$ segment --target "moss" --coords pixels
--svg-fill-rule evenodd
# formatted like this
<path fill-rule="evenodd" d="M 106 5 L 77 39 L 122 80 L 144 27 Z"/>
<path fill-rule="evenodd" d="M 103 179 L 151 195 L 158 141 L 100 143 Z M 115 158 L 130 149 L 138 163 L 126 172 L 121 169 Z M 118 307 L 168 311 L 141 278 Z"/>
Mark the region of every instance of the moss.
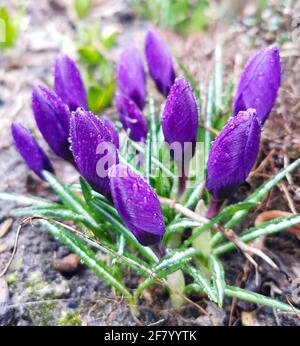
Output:
<path fill-rule="evenodd" d="M 18 273 L 19 272 L 15 271 L 11 273 L 6 276 L 6 281 L 8 285 L 12 285 L 17 281 L 18 277 Z"/>
<path fill-rule="evenodd" d="M 27 308 L 31 319 L 34 325 L 39 326 L 50 326 L 55 324 L 55 319 L 53 315 L 53 310 L 54 312 L 55 305 L 51 303 L 44 303 L 42 304 L 38 304 L 38 305 Z"/>
<path fill-rule="evenodd" d="M 82 322 L 79 315 L 73 311 L 69 312 L 63 312 L 62 316 L 60 318 L 57 323 L 58 326 L 81 326 L 82 324 Z"/>

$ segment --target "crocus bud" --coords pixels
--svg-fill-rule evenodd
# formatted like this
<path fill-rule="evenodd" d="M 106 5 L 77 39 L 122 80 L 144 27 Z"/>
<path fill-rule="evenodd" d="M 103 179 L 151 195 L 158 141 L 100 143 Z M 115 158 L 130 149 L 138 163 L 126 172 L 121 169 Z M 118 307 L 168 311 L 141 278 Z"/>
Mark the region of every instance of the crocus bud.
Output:
<path fill-rule="evenodd" d="M 142 245 L 151 245 L 160 242 L 165 231 L 164 221 L 160 204 L 157 195 L 149 184 L 139 175 L 131 171 L 125 166 L 119 164 L 111 167 L 109 173 L 111 192 L 115 207 L 126 225 Z"/>
<path fill-rule="evenodd" d="M 175 78 L 175 73 L 171 56 L 169 51 L 163 40 L 157 31 L 152 29 L 148 31 L 145 42 L 145 52 L 149 70 L 149 72 L 155 83 L 159 91 L 165 96 L 167 96 L 171 87 L 174 82 Z"/>
<path fill-rule="evenodd" d="M 106 126 L 110 133 L 112 138 L 113 143 L 118 150 L 119 148 L 119 135 L 117 131 L 117 130 L 112 122 L 107 116 L 103 116 L 102 119 L 103 122 L 105 126 Z"/>
<path fill-rule="evenodd" d="M 77 111 L 72 113 L 70 125 L 70 136 L 71 148 L 77 168 L 80 173 L 89 183 L 94 189 L 105 196 L 109 196 L 110 192 L 108 174 L 108 170 L 111 165 L 118 163 L 118 157 L 117 150 L 112 142 L 112 138 L 104 123 L 91 112 L 78 108 Z"/>
<path fill-rule="evenodd" d="M 130 99 L 133 100 L 140 109 L 143 109 L 145 105 L 146 91 L 146 79 L 142 61 L 137 50 L 133 45 L 129 45 L 123 52 L 119 60 L 117 67 L 117 82 L 119 90 L 124 94 Z"/>
<path fill-rule="evenodd" d="M 46 141 L 55 154 L 66 160 L 73 161 L 73 157 L 69 147 L 71 147 L 68 140 L 69 132 L 70 112 L 68 106 L 62 102 L 62 100 L 53 92 L 41 86 L 37 86 L 33 89 L 32 96 L 32 107 L 37 126 Z"/>
<path fill-rule="evenodd" d="M 235 190 L 238 186 L 244 183 L 250 171 L 256 160 L 259 149 L 259 144 L 261 132 L 261 123 L 254 108 L 246 111 L 241 111 L 236 116 L 231 118 L 217 137 L 212 146 L 208 157 L 206 185 L 207 190 L 212 194 L 215 199 L 223 199 L 229 197 Z"/>
<path fill-rule="evenodd" d="M 194 143 L 196 139 L 198 128 L 198 110 L 195 96 L 189 83 L 184 77 L 179 77 L 172 86 L 169 93 L 162 115 L 162 125 L 164 136 L 166 141 L 170 146 L 174 143 L 180 143 L 182 152 L 182 154 L 189 143 Z M 177 160 L 181 159 L 181 153 L 174 152 L 174 159 Z"/>
<path fill-rule="evenodd" d="M 249 108 L 253 108 L 257 110 L 257 115 L 261 122 L 264 123 L 268 116 L 276 100 L 278 90 L 280 86 L 281 76 L 281 69 L 279 51 L 275 45 L 272 45 L 257 52 L 255 56 L 250 59 L 245 68 L 240 79 L 236 93 L 233 106 L 233 116 L 237 115 L 239 111 L 245 110 Z"/>
<path fill-rule="evenodd" d="M 86 109 L 88 109 L 87 101 L 87 97 L 83 82 L 81 76 L 80 72 L 75 63 L 75 62 L 65 55 L 59 55 L 56 60 L 55 64 L 54 79 L 54 88 L 56 93 L 69 107 L 71 111 L 75 111 L 79 107 Z"/>
<path fill-rule="evenodd" d="M 42 175 L 42 171 L 45 170 L 54 173 L 53 167 L 48 157 L 35 139 L 28 130 L 21 125 L 13 122 L 11 127 L 13 139 L 14 139 L 15 145 L 18 151 L 23 158 L 26 163 L 29 167 L 35 173 L 42 179 L 44 179 Z"/>
<path fill-rule="evenodd" d="M 130 129 L 130 138 L 135 141 L 145 141 L 147 134 L 147 124 L 140 110 L 133 101 L 128 98 L 124 94 L 118 93 L 115 99 L 119 114 L 119 118 L 125 130 Z"/>

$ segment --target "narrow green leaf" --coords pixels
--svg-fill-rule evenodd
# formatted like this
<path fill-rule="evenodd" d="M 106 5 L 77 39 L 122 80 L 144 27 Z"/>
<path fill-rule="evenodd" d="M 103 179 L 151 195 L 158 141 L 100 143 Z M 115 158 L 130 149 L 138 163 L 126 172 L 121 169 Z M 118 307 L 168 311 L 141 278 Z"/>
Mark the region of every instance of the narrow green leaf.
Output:
<path fill-rule="evenodd" d="M 152 263 L 154 263 L 158 262 L 158 258 L 150 248 L 142 246 L 130 231 L 121 223 L 119 219 L 114 216 L 113 214 L 106 210 L 97 203 L 91 202 L 91 203 L 97 211 L 113 225 L 117 231 L 123 234 L 128 243 L 132 244 L 136 249 L 140 251 L 140 253 Z"/>
<path fill-rule="evenodd" d="M 99 229 L 97 221 L 93 217 L 89 209 L 88 205 L 67 186 L 62 183 L 53 175 L 47 171 L 43 171 L 43 175 L 48 183 L 54 191 L 60 198 L 67 208 L 68 208 L 79 214 L 82 214 L 91 225 L 93 229 Z"/>
<path fill-rule="evenodd" d="M 32 205 L 36 207 L 44 207 L 46 208 L 53 205 L 52 202 L 45 199 L 40 198 L 32 196 L 29 196 L 11 193 L 6 193 L 2 192 L 4 193 L 0 193 L 0 200 L 3 200 L 15 202 L 22 205 Z"/>
<path fill-rule="evenodd" d="M 297 215 L 293 215 L 286 217 L 284 217 L 269 221 L 257 227 L 254 227 L 244 231 L 240 238 L 244 243 L 250 242 L 260 237 L 270 235 L 281 231 L 289 227 L 296 226 L 294 225 L 300 224 L 300 214 L 295 214 Z M 224 254 L 235 249 L 235 245 L 229 242 L 222 245 L 220 245 L 213 250 L 214 255 L 219 256 Z"/>
<path fill-rule="evenodd" d="M 211 285 L 210 281 L 201 271 L 196 269 L 193 267 L 186 267 L 186 271 L 192 276 L 195 281 L 201 288 L 203 290 L 210 300 L 217 303 L 218 302 L 218 298 L 214 289 Z"/>
<path fill-rule="evenodd" d="M 72 234 L 62 227 L 59 227 L 52 223 L 44 220 L 40 220 L 39 222 L 58 240 L 76 254 L 81 260 L 85 264 L 97 274 L 101 278 L 108 284 L 113 287 L 122 294 L 128 299 L 131 299 L 131 294 L 122 283 L 116 280 L 112 274 L 109 267 L 104 263 L 99 260 L 96 256 L 96 254 L 74 235 Z"/>
<path fill-rule="evenodd" d="M 209 222 L 205 224 L 200 227 L 184 242 L 184 246 L 186 247 L 190 245 L 194 239 L 195 239 L 201 234 L 205 231 L 209 230 L 210 229 L 217 223 L 221 221 L 225 218 L 229 217 L 234 214 L 241 210 L 248 210 L 252 208 L 258 204 L 255 202 L 243 202 L 233 205 L 231 205 L 225 208 L 214 218 Z"/>
<path fill-rule="evenodd" d="M 226 296 L 246 301 L 253 303 L 262 305 L 278 309 L 282 311 L 294 313 L 300 313 L 300 310 L 293 307 L 289 305 L 279 301 L 265 296 L 260 294 L 256 293 L 240 288 L 232 286 L 227 285 L 225 289 L 225 294 Z"/>
<path fill-rule="evenodd" d="M 62 209 L 64 208 L 57 209 L 37 208 L 35 209 L 30 207 L 28 208 L 24 208 L 12 210 L 11 215 L 20 217 L 27 216 L 39 216 L 47 218 L 54 218 L 82 223 L 85 224 L 86 220 L 84 216 L 80 215 L 77 214 L 67 209 Z"/>
<path fill-rule="evenodd" d="M 215 290 L 217 298 L 217 302 L 220 308 L 223 306 L 224 294 L 225 286 L 226 286 L 224 270 L 223 266 L 220 260 L 215 257 L 215 256 L 211 255 L 209 258 L 209 262 L 210 268 L 212 275 L 213 286 Z"/>
<path fill-rule="evenodd" d="M 82 193 L 86 202 L 89 202 L 92 198 L 92 189 L 90 185 L 88 183 L 84 178 L 80 176 L 79 181 L 80 179 L 80 184 Z"/>
<path fill-rule="evenodd" d="M 175 251 L 170 254 L 169 254 L 162 259 L 154 268 L 156 272 L 161 271 L 167 268 L 170 268 L 176 265 L 177 266 L 186 263 L 186 261 L 188 261 L 196 254 L 196 250 L 192 248 L 189 248 L 189 249 L 181 251 Z"/>

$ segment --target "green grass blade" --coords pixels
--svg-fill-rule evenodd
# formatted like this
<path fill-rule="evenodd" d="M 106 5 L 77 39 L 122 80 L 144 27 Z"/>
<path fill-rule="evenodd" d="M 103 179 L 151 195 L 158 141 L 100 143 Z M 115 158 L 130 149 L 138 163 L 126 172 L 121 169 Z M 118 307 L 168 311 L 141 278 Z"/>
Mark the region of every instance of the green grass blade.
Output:
<path fill-rule="evenodd" d="M 224 270 L 223 266 L 220 260 L 216 258 L 217 257 L 211 255 L 209 258 L 209 262 L 210 268 L 212 275 L 213 286 L 215 290 L 217 299 L 217 302 L 220 308 L 223 306 L 224 294 L 225 286 L 226 286 Z"/>
<path fill-rule="evenodd" d="M 210 281 L 201 271 L 196 269 L 193 267 L 186 267 L 185 269 L 195 281 L 201 288 L 203 292 L 207 295 L 210 300 L 217 303 L 218 302 L 218 298 L 215 291 L 214 287 L 212 287 Z"/>
<path fill-rule="evenodd" d="M 52 205 L 53 203 L 44 199 L 32 196 L 29 196 L 12 193 L 6 193 L 2 192 L 4 193 L 0 193 L 0 200 L 4 200 L 8 201 L 15 202 L 22 205 L 32 205 L 36 207 L 47 207 Z"/>
<path fill-rule="evenodd" d="M 150 248 L 142 246 L 130 231 L 121 223 L 119 219 L 114 216 L 113 214 L 106 210 L 98 204 L 91 202 L 91 205 L 106 219 L 113 225 L 118 232 L 123 234 L 126 240 L 131 244 L 146 258 L 152 263 L 156 263 L 158 262 L 158 258 Z"/>
<path fill-rule="evenodd" d="M 109 285 L 113 287 L 128 299 L 131 299 L 131 294 L 122 283 L 116 280 L 111 272 L 109 267 L 104 263 L 99 260 L 94 252 L 75 236 L 62 227 L 59 227 L 52 223 L 44 220 L 40 220 L 39 222 L 59 241 L 66 246 L 78 256 L 84 264 L 88 266 L 91 269 L 101 278 Z"/>
<path fill-rule="evenodd" d="M 300 313 L 300 310 L 296 309 L 289 305 L 279 301 L 260 294 L 249 291 L 241 288 L 230 286 L 226 286 L 225 290 L 225 294 L 226 296 L 246 301 L 253 303 L 262 305 L 278 309 L 282 311 L 294 313 Z"/>
<path fill-rule="evenodd" d="M 257 227 L 250 228 L 249 230 L 244 231 L 240 238 L 244 243 L 250 242 L 260 237 L 270 235 L 281 231 L 289 227 L 296 226 L 294 225 L 300 224 L 300 214 L 298 214 L 285 217 L 279 218 L 265 223 Z M 214 255 L 219 256 L 224 254 L 235 249 L 234 244 L 228 242 L 222 245 L 220 245 L 213 250 Z"/>
<path fill-rule="evenodd" d="M 46 180 L 53 190 L 60 198 L 66 207 L 79 214 L 83 215 L 90 225 L 92 230 L 97 230 L 97 235 L 99 235 L 99 230 L 101 233 L 101 227 L 100 229 L 97 221 L 91 214 L 92 212 L 88 206 L 84 201 L 80 199 L 80 197 L 75 194 L 70 188 L 59 181 L 55 176 L 48 172 L 44 170 L 43 174 Z"/>
<path fill-rule="evenodd" d="M 248 210 L 252 208 L 258 204 L 254 202 L 242 202 L 237 204 L 229 206 L 225 208 L 214 218 L 208 223 L 203 225 L 200 227 L 186 240 L 185 241 L 183 245 L 186 247 L 190 245 L 194 239 L 195 239 L 201 234 L 205 231 L 209 230 L 217 223 L 221 221 L 229 216 L 233 215 L 239 211 L 242 210 Z"/>

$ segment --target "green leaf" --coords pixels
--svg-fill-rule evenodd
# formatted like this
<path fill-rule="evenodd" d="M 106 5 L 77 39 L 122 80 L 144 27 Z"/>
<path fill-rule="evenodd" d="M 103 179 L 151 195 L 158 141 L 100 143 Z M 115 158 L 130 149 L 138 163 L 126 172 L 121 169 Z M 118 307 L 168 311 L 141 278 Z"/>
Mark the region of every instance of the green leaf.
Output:
<path fill-rule="evenodd" d="M 287 228 L 300 224 L 300 214 L 295 214 L 297 215 L 293 215 L 286 217 L 278 218 L 267 222 L 257 227 L 254 227 L 244 231 L 240 238 L 244 243 L 250 242 L 260 237 L 270 235 L 281 231 Z M 222 245 L 220 245 L 213 250 L 213 253 L 217 256 L 223 255 L 223 254 L 228 252 L 234 250 L 235 248 L 234 244 L 228 242 Z"/>
<path fill-rule="evenodd" d="M 59 208 L 61 209 L 58 209 L 36 208 L 36 209 L 29 207 L 30 208 L 26 208 L 16 209 L 11 211 L 11 215 L 20 217 L 27 216 L 39 216 L 47 218 L 55 218 L 82 223 L 86 223 L 86 220 L 84 216 L 80 215 L 77 214 L 67 209 Z"/>
<path fill-rule="evenodd" d="M 78 16 L 78 17 L 82 18 L 87 16 L 90 10 L 92 4 L 92 0 L 74 0 L 74 5 L 76 12 Z"/>
<path fill-rule="evenodd" d="M 173 251 L 162 258 L 160 262 L 156 265 L 154 269 L 156 273 L 157 272 L 162 271 L 166 269 L 172 270 L 172 266 L 177 268 L 181 266 L 191 259 L 196 253 L 195 249 L 191 248 L 188 248 L 190 249 L 179 251 Z"/>
<path fill-rule="evenodd" d="M 29 196 L 21 195 L 13 193 L 6 193 L 2 192 L 4 193 L 0 193 L 0 200 L 4 200 L 8 201 L 15 202 L 22 205 L 31 205 L 37 207 L 43 207 L 48 208 L 46 207 L 50 207 L 54 204 L 51 201 L 33 196 Z"/>
<path fill-rule="evenodd" d="M 242 202 L 234 205 L 231 205 L 225 208 L 215 217 L 209 222 L 197 228 L 197 231 L 193 232 L 193 233 L 186 241 L 185 239 L 184 246 L 186 247 L 190 245 L 194 239 L 196 239 L 199 235 L 205 231 L 209 230 L 217 223 L 221 221 L 229 216 L 236 214 L 238 211 L 243 210 L 248 210 L 258 205 L 257 204 L 256 202 Z"/>
<path fill-rule="evenodd" d="M 217 302 L 220 308 L 223 306 L 224 294 L 225 286 L 226 286 L 224 270 L 223 266 L 220 260 L 215 257 L 215 256 L 211 255 L 209 258 L 209 264 L 212 275 L 213 286 L 215 290 L 217 299 Z"/>
<path fill-rule="evenodd" d="M 72 234 L 62 227 L 58 227 L 53 223 L 43 220 L 38 221 L 59 241 L 66 246 L 80 258 L 82 262 L 86 265 L 91 269 L 101 278 L 109 285 L 113 287 L 122 294 L 128 299 L 131 299 L 131 294 L 122 283 L 116 280 L 111 272 L 110 268 L 104 263 L 97 258 L 95 253 L 89 248 L 76 236 Z"/>
<path fill-rule="evenodd" d="M 53 175 L 47 171 L 43 171 L 43 174 L 46 180 L 53 190 L 60 198 L 61 200 L 67 208 L 77 213 L 82 215 L 88 223 L 90 229 L 99 237 L 103 233 L 103 229 L 99 226 L 98 222 L 92 214 L 94 213 L 87 204 L 68 187 L 62 183 Z"/>
<path fill-rule="evenodd" d="M 201 271 L 196 269 L 193 267 L 188 267 L 187 265 L 186 270 L 191 276 L 192 276 L 196 283 L 200 286 L 202 290 L 208 297 L 211 301 L 218 303 L 218 298 L 216 293 L 214 287 L 212 287 L 210 281 Z"/>
<path fill-rule="evenodd" d="M 93 47 L 89 45 L 80 45 L 77 51 L 81 59 L 87 63 L 87 64 L 94 65 L 98 64 L 102 62 L 104 58 L 103 57 L 96 48 Z"/>
<path fill-rule="evenodd" d="M 300 313 L 300 310 L 292 307 L 292 306 L 266 296 L 256 293 L 240 288 L 232 286 L 226 285 L 224 292 L 226 296 L 246 301 L 253 303 L 270 307 L 278 309 L 282 311 L 293 313 Z M 194 283 L 186 286 L 185 293 L 196 292 L 203 293 L 202 286 L 198 285 Z"/>
<path fill-rule="evenodd" d="M 189 82 L 193 90 L 198 101 L 200 102 L 201 98 L 200 93 L 200 89 L 199 91 L 198 85 L 191 74 L 188 70 L 184 65 L 181 59 L 177 58 L 177 62 L 180 68 L 183 72 L 185 77 Z"/>
<path fill-rule="evenodd" d="M 111 81 L 108 85 L 103 86 L 99 85 L 93 85 L 88 88 L 88 104 L 90 109 L 94 112 L 98 112 L 102 110 L 111 104 L 113 97 L 115 89 L 115 81 Z"/>
<path fill-rule="evenodd" d="M 260 294 L 256 293 L 240 288 L 232 286 L 226 286 L 225 290 L 225 294 L 226 296 L 246 301 L 253 303 L 262 305 L 278 309 L 282 311 L 294 313 L 300 313 L 300 310 L 293 307 L 289 305 L 279 301 L 265 296 Z"/>
<path fill-rule="evenodd" d="M 92 204 L 96 210 L 113 225 L 118 232 L 122 233 L 127 241 L 131 244 L 146 258 L 152 263 L 154 263 L 158 262 L 158 258 L 150 248 L 142 246 L 134 236 L 120 221 L 112 211 L 111 212 L 106 210 L 101 206 L 100 207 L 99 203 L 91 202 L 91 206 Z"/>
<path fill-rule="evenodd" d="M 257 189 L 247 198 L 246 198 L 245 202 L 254 202 L 259 203 L 265 195 L 271 191 L 271 189 L 275 187 L 287 174 L 292 172 L 296 168 L 300 165 L 300 158 L 291 163 L 288 167 L 283 169 L 278 173 L 272 177 L 263 184 Z M 236 213 L 225 225 L 226 228 L 233 228 L 243 220 L 248 214 L 248 210 L 241 210 Z M 212 245 L 215 246 L 219 244 L 224 238 L 222 234 L 218 233 L 213 237 L 212 241 Z"/>
<path fill-rule="evenodd" d="M 13 46 L 14 45 L 18 34 L 19 28 L 20 20 L 23 15 L 20 13 L 19 18 L 15 20 L 11 18 L 10 14 L 6 8 L 4 7 L 0 7 L 0 50 L 8 48 Z"/>
<path fill-rule="evenodd" d="M 88 183 L 84 178 L 80 176 L 79 181 L 80 179 L 80 184 L 82 193 L 87 203 L 92 199 L 92 189 L 90 185 Z"/>

